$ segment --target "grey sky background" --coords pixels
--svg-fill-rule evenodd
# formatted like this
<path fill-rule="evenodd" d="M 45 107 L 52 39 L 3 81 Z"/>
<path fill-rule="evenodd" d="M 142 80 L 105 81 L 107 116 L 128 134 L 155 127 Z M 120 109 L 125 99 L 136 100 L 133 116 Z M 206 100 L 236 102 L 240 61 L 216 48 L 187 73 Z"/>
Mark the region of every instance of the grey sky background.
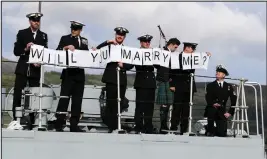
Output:
<path fill-rule="evenodd" d="M 217 64 L 221 64 L 225 65 L 230 73 L 230 77 L 237 78 L 243 77 L 247 78 L 251 81 L 256 81 L 266 85 L 266 3 L 262 2 L 42 2 L 42 12 L 44 16 L 41 23 L 41 30 L 48 34 L 49 42 L 49 48 L 56 49 L 61 36 L 70 33 L 70 20 L 76 20 L 81 21 L 86 24 L 81 35 L 89 39 L 90 46 L 95 46 L 106 40 L 114 38 L 114 33 L 113 29 L 117 26 L 125 26 L 130 32 L 126 38 L 125 45 L 134 47 L 138 47 L 139 43 L 136 38 L 143 34 L 150 34 L 154 36 L 152 43 L 152 47 L 158 47 L 159 43 L 159 33 L 157 25 L 161 26 L 167 38 L 176 37 L 182 41 L 186 41 L 200 43 L 196 51 L 208 51 L 212 53 L 208 70 L 196 70 L 197 74 L 213 76 L 215 73 L 215 68 Z M 38 11 L 38 2 L 2 2 L 2 56 L 16 61 L 18 59 L 13 54 L 13 47 L 18 30 L 23 29 L 29 26 L 28 20 L 26 14 Z M 87 69 L 87 73 L 103 73 L 98 70 L 91 70 Z M 205 81 L 205 79 L 197 78 L 197 81 Z"/>

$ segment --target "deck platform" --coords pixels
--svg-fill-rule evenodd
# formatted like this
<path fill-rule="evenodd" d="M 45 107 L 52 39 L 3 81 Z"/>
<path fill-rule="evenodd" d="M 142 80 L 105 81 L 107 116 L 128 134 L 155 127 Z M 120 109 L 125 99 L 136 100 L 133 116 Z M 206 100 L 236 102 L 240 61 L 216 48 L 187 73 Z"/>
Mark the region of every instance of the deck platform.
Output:
<path fill-rule="evenodd" d="M 16 130 L 12 130 L 2 129 L 2 159 L 37 159 L 79 159 L 87 158 L 94 159 L 105 159 L 109 158 L 114 159 L 168 159 L 174 158 L 187 159 L 260 159 L 264 159 L 264 150 L 262 144 L 262 140 L 261 136 L 250 136 L 250 138 L 232 137 L 223 138 L 217 137 L 202 137 L 198 136 L 178 135 L 139 134 L 95 133 L 82 133 L 60 132 L 51 132 Z"/>

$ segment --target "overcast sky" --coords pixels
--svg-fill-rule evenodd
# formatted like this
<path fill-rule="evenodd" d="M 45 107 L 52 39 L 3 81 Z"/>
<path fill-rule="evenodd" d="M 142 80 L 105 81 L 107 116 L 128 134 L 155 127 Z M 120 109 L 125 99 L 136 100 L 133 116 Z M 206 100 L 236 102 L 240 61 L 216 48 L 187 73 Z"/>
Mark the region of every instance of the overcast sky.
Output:
<path fill-rule="evenodd" d="M 215 73 L 215 68 L 217 64 L 222 64 L 226 66 L 230 74 L 230 77 L 237 78 L 243 77 L 247 78 L 251 81 L 256 81 L 266 85 L 266 3 L 260 2 L 215 2 L 131 2 L 42 2 L 42 12 L 44 16 L 41 23 L 41 30 L 48 34 L 49 42 L 49 48 L 55 49 L 61 36 L 70 33 L 70 20 L 76 20 L 81 21 L 86 24 L 81 35 L 88 39 L 91 46 L 95 46 L 106 40 L 114 38 L 114 33 L 113 29 L 117 26 L 125 26 L 130 32 L 126 37 L 125 45 L 134 47 L 138 47 L 139 43 L 136 38 L 143 34 L 150 34 L 154 36 L 152 43 L 152 47 L 158 47 L 159 43 L 159 33 L 157 25 L 161 26 L 167 38 L 176 37 L 182 41 L 186 41 L 200 43 L 196 51 L 208 51 L 212 53 L 212 57 L 207 71 L 196 71 L 197 74 L 213 76 Z M 13 54 L 13 47 L 18 30 L 29 27 L 28 19 L 24 15 L 38 10 L 38 2 L 2 2 L 2 34 L 3 38 L 2 45 L 3 56 L 12 59 L 16 59 Z M 100 70 L 88 70 L 89 73 L 95 73 Z M 197 78 L 199 81 L 204 79 Z"/>

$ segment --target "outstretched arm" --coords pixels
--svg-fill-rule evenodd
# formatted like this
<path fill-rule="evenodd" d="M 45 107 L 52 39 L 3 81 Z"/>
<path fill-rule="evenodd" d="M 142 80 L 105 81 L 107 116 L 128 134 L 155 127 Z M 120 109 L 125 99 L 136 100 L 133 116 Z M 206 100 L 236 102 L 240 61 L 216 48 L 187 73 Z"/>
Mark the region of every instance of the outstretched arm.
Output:
<path fill-rule="evenodd" d="M 127 70 L 131 70 L 134 66 L 135 65 L 124 63 L 123 66 L 124 69 Z"/>
<path fill-rule="evenodd" d="M 108 41 L 104 41 L 104 42 L 100 44 L 95 48 L 98 49 L 99 49 L 108 45 L 109 45 Z"/>

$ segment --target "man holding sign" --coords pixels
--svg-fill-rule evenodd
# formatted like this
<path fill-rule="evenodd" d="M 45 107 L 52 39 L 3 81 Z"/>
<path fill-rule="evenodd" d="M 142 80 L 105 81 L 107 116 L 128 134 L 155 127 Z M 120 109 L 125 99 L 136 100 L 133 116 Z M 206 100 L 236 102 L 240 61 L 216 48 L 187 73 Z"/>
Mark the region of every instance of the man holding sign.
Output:
<path fill-rule="evenodd" d="M 169 108 L 170 106 L 173 102 L 173 93 L 170 91 L 169 86 L 169 81 L 171 80 L 169 76 L 170 69 L 171 63 L 169 63 L 169 67 L 165 67 L 157 65 L 154 66 L 157 68 L 157 75 L 156 79 L 158 82 L 158 89 L 156 103 L 160 105 L 160 110 L 161 126 L 160 130 L 161 130 L 161 133 L 166 133 L 162 131 L 163 130 L 168 130 L 167 121 Z M 167 43 L 167 44 L 164 48 L 164 50 L 172 52 L 175 52 L 179 45 L 180 45 L 180 41 L 176 38 L 171 38 Z"/>
<path fill-rule="evenodd" d="M 189 68 L 192 68 L 192 53 L 195 51 L 198 44 L 194 43 L 187 42 L 183 42 L 184 46 L 183 50 L 184 51 L 179 54 L 179 59 L 180 69 L 172 69 L 170 75 L 171 73 L 170 77 L 172 80 L 170 83 L 170 90 L 174 92 L 174 101 L 172 113 L 171 124 L 171 130 L 173 131 L 177 131 L 177 125 L 178 127 L 180 120 L 181 122 L 180 129 L 180 133 L 181 135 L 187 131 L 188 127 L 188 123 L 189 111 L 190 111 L 189 106 L 190 99 L 191 73 L 195 74 L 195 69 L 184 69 L 185 64 L 186 61 L 188 65 L 189 63 Z M 196 86 L 194 76 L 193 79 L 193 95 L 196 91 Z M 184 53 L 186 56 L 191 57 L 188 61 L 183 55 Z M 210 53 L 206 53 L 209 55 L 210 57 Z"/>
<path fill-rule="evenodd" d="M 65 68 L 67 69 L 63 69 L 61 76 L 62 81 L 61 84 L 61 89 L 60 96 L 72 96 L 71 110 L 70 127 L 70 131 L 73 132 L 84 132 L 78 126 L 79 121 L 81 113 L 82 100 L 84 91 L 85 77 L 85 73 L 83 68 Z M 86 38 L 80 36 L 82 29 L 85 25 L 79 22 L 75 21 L 70 21 L 71 23 L 71 34 L 67 35 L 61 37 L 57 50 L 66 50 L 67 54 L 67 50 L 74 51 L 75 49 L 82 50 L 89 50 L 88 47 L 88 42 Z M 64 114 L 56 114 L 57 119 L 55 125 L 56 131 L 63 131 L 63 126 L 65 122 L 66 115 Z M 69 98 L 60 98 L 58 103 L 57 112 L 66 112 L 68 108 L 69 102 Z M 67 59 L 67 63 L 68 65 L 68 61 Z"/>
<path fill-rule="evenodd" d="M 143 65 L 144 66 L 136 65 L 135 66 L 136 70 L 136 74 L 135 78 L 134 87 L 136 90 L 136 100 L 135 117 L 134 115 L 135 123 L 135 132 L 137 133 L 141 132 L 151 134 L 153 131 L 153 127 L 152 122 L 154 107 L 155 95 L 156 83 L 154 71 L 154 67 L 153 66 L 149 66 Z M 153 37 L 153 36 L 149 35 L 145 35 L 138 38 L 139 41 L 140 39 L 141 48 L 150 48 L 150 43 Z M 143 125 L 144 122 L 144 127 Z"/>
<path fill-rule="evenodd" d="M 133 66 L 132 65 L 120 62 L 111 62 L 107 64 L 102 78 L 102 82 L 107 84 L 106 85 L 106 106 L 105 111 L 106 116 L 104 120 L 104 122 L 108 127 L 110 132 L 117 129 L 118 125 L 118 116 L 117 118 L 118 110 L 118 104 L 117 100 L 118 96 L 117 87 L 118 83 L 120 86 L 120 93 L 121 104 L 122 106 L 123 102 L 125 96 L 127 83 L 127 77 L 126 70 L 130 70 Z M 97 46 L 97 49 L 101 49 L 103 47 L 108 46 L 110 51 L 111 44 L 112 45 L 123 45 L 123 43 L 127 33 L 129 33 L 129 32 L 126 28 L 122 27 L 117 27 L 113 30 L 116 32 L 115 36 L 115 40 L 108 40 L 104 42 Z M 117 67 L 120 67 L 120 83 L 117 82 Z M 120 52 L 116 52 L 121 55 L 121 50 Z"/>
<path fill-rule="evenodd" d="M 14 45 L 14 55 L 20 57 L 18 61 L 17 66 L 15 72 L 16 76 L 14 89 L 13 108 L 13 119 L 16 120 L 15 113 L 15 107 L 21 107 L 21 99 L 22 91 L 27 84 L 27 82 L 29 83 L 29 87 L 39 87 L 40 75 L 40 66 L 37 64 L 26 64 L 29 60 L 30 49 L 33 44 L 35 44 L 43 46 L 48 49 L 48 39 L 47 34 L 39 30 L 41 17 L 44 15 L 41 13 L 30 13 L 25 17 L 29 18 L 30 27 L 26 29 L 20 30 L 18 32 L 16 41 Z M 31 123 L 35 122 L 34 121 L 34 114 L 30 112 Z M 39 52 L 35 52 L 36 56 L 39 56 Z M 33 129 L 31 124 L 29 129 Z"/>

